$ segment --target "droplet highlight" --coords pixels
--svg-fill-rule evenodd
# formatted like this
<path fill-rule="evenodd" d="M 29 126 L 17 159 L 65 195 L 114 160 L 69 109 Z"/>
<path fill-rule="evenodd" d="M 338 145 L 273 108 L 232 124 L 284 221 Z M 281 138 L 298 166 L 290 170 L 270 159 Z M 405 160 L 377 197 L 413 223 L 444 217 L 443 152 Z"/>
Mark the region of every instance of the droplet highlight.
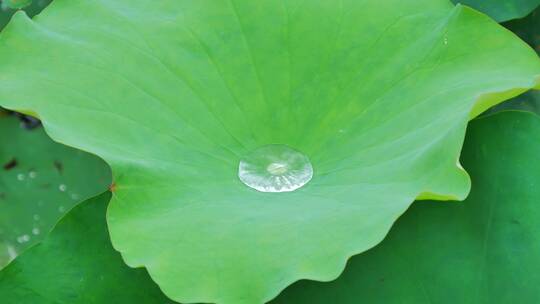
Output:
<path fill-rule="evenodd" d="M 299 189 L 308 183 L 313 178 L 313 168 L 308 157 L 302 153 L 285 145 L 280 145 L 274 144 L 261 147 L 253 151 L 247 155 L 240 161 L 238 173 L 239 179 L 247 186 L 261 192 L 290 192 Z"/>

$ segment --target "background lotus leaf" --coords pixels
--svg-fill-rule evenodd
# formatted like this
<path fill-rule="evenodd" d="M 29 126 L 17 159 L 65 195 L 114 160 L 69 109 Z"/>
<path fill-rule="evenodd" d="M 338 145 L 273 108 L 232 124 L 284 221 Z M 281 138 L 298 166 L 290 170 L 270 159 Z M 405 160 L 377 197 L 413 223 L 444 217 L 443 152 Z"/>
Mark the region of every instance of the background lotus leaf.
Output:
<path fill-rule="evenodd" d="M 491 16 L 491 17 L 500 22 L 521 18 L 527 15 L 533 10 L 540 5 L 540 0 L 452 0 L 453 2 L 468 5 Z"/>
<path fill-rule="evenodd" d="M 540 115 L 540 90 L 531 90 L 521 95 L 503 103 L 491 109 L 485 114 L 490 114 L 501 111 L 508 110 L 521 110 L 526 111 L 533 112 Z"/>
<path fill-rule="evenodd" d="M 4 266 L 18 254 L 41 240 L 64 214 L 78 203 L 103 191 L 110 185 L 110 170 L 103 160 L 93 155 L 64 146 L 54 142 L 47 136 L 42 128 L 28 130 L 23 128 L 18 119 L 12 116 L 4 116 L 0 114 L 0 192 L 0 269 Z"/>
<path fill-rule="evenodd" d="M 2 10 L 11 9 L 20 9 L 29 6 L 32 2 L 32 0 L 2 0 L 0 4 Z"/>
<path fill-rule="evenodd" d="M 110 193 L 105 193 L 78 206 L 65 216 L 45 240 L 20 256 L 0 273 L 0 296 L 3 304 L 54 304 L 59 303 L 84 304 L 127 303 L 162 304 L 173 303 L 165 297 L 143 269 L 131 269 L 124 264 L 119 253 L 115 252 L 110 243 L 105 218 L 106 207 L 110 198 Z"/>
<path fill-rule="evenodd" d="M 130 267 L 144 266 L 169 298 L 182 302 L 261 303 L 269 300 L 297 279 L 331 280 L 339 276 L 349 256 L 365 251 L 381 241 L 393 223 L 416 198 L 465 199 L 469 189 L 469 178 L 457 162 L 468 120 L 493 105 L 540 84 L 540 60 L 531 48 L 483 14 L 442 0 L 398 1 L 254 1 L 242 0 L 220 1 L 75 0 L 54 2 L 33 20 L 18 12 L 0 36 L 0 102 L 7 107 L 39 114 L 53 139 L 99 155 L 112 165 L 115 187 L 107 218 L 113 244 Z M 291 193 L 261 193 L 244 186 L 237 177 L 238 163 L 249 152 L 267 144 L 285 144 L 309 156 L 315 172 L 312 181 L 302 188 Z"/>

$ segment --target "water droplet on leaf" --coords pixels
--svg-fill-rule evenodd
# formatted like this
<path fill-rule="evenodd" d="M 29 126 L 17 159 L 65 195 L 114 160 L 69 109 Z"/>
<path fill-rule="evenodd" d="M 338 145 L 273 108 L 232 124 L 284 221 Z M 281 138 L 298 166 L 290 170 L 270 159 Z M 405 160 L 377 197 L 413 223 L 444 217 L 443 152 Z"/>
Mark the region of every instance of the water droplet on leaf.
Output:
<path fill-rule="evenodd" d="M 30 240 L 30 236 L 26 234 L 24 235 L 22 235 L 17 238 L 17 242 L 20 243 L 24 243 L 29 241 Z"/>
<path fill-rule="evenodd" d="M 249 187 L 262 192 L 289 192 L 300 188 L 309 182 L 313 175 L 313 169 L 308 157 L 300 152 L 293 149 L 285 145 L 269 145 L 258 148 L 247 155 L 240 161 L 238 175 L 241 181 Z"/>

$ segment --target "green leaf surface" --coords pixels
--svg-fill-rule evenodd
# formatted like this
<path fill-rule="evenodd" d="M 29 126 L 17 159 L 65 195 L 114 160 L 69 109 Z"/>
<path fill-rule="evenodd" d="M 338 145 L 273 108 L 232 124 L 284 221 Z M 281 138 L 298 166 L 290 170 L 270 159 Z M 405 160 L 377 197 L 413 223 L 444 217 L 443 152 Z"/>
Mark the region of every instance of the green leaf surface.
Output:
<path fill-rule="evenodd" d="M 18 254 L 43 239 L 61 217 L 74 206 L 78 203 L 103 191 L 110 185 L 110 170 L 104 161 L 93 155 L 67 147 L 54 142 L 47 136 L 42 128 L 27 130 L 23 128 L 16 117 L 0 116 L 0 268 L 4 266 Z"/>
<path fill-rule="evenodd" d="M 396 223 L 385 240 L 377 247 L 352 259 L 343 275 L 335 282 L 323 284 L 303 281 L 290 287 L 272 303 L 319 304 L 335 303 L 344 304 L 370 303 L 377 304 L 411 303 L 470 304 L 517 303 L 540 303 L 540 215 L 540 161 L 540 117 L 528 112 L 507 111 L 473 121 L 469 128 L 461 161 L 472 177 L 472 190 L 470 196 L 462 203 L 442 203 L 417 202 Z"/>
<path fill-rule="evenodd" d="M 38 113 L 52 138 L 103 157 L 113 168 L 115 191 L 107 214 L 112 243 L 130 267 L 144 266 L 168 296 L 179 302 L 262 303 L 276 296 L 284 287 L 301 278 L 327 281 L 339 276 L 349 256 L 365 251 L 381 241 L 393 223 L 416 198 L 464 199 L 469 191 L 469 178 L 457 163 L 467 121 L 494 104 L 540 84 L 540 60 L 528 46 L 486 16 L 464 7 L 454 7 L 445 0 L 395 1 L 280 1 L 276 0 L 184 1 L 73 0 L 55 2 L 32 21 L 19 12 L 0 36 L 0 103 L 8 107 Z M 310 182 L 292 193 L 262 193 L 245 186 L 237 176 L 241 158 L 268 144 L 284 144 L 308 156 L 314 172 Z"/>
<path fill-rule="evenodd" d="M 77 206 L 61 220 L 50 235 L 41 243 L 26 252 L 0 272 L 0 298 L 2 304 L 57 304 L 61 303 L 78 304 L 134 303 L 155 304 L 173 303 L 165 297 L 143 269 L 131 269 L 124 264 L 119 253 L 114 250 L 110 243 L 105 217 L 107 204 L 110 198 L 110 193 L 104 193 Z"/>
<path fill-rule="evenodd" d="M 499 22 L 501 22 L 524 17 L 540 5 L 540 0 L 452 0 L 452 2 L 464 4 L 483 12 Z"/>

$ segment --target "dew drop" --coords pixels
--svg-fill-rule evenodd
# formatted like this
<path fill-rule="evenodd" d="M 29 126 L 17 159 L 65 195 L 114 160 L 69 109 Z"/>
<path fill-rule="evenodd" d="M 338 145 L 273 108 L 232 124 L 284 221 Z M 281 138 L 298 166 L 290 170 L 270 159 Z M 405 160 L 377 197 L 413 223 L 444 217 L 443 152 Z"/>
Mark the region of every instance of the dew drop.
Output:
<path fill-rule="evenodd" d="M 35 171 L 30 171 L 29 173 L 29 177 L 32 179 L 36 178 L 37 174 Z"/>
<path fill-rule="evenodd" d="M 59 212 L 61 213 L 65 212 L 65 207 L 63 206 L 59 206 L 58 209 Z"/>
<path fill-rule="evenodd" d="M 32 229 L 32 234 L 37 235 L 41 234 L 40 233 L 40 229 L 36 227 Z"/>
<path fill-rule="evenodd" d="M 30 236 L 26 234 L 24 235 L 20 235 L 22 236 L 17 237 L 17 242 L 20 243 L 24 243 L 29 241 L 30 240 Z"/>
<path fill-rule="evenodd" d="M 23 181 L 25 178 L 24 174 L 20 173 L 17 175 L 17 178 L 19 181 Z"/>
<path fill-rule="evenodd" d="M 310 181 L 313 175 L 313 169 L 308 157 L 301 153 L 285 145 L 279 145 L 269 145 L 258 148 L 247 155 L 240 161 L 238 175 L 241 181 L 249 187 L 262 192 L 289 192 L 299 189 Z"/>
<path fill-rule="evenodd" d="M 59 190 L 62 192 L 65 192 L 67 188 L 68 187 L 64 184 L 60 184 L 59 186 Z"/>
<path fill-rule="evenodd" d="M 38 214 L 34 214 L 33 217 L 34 221 L 39 221 L 40 219 L 40 215 Z"/>

